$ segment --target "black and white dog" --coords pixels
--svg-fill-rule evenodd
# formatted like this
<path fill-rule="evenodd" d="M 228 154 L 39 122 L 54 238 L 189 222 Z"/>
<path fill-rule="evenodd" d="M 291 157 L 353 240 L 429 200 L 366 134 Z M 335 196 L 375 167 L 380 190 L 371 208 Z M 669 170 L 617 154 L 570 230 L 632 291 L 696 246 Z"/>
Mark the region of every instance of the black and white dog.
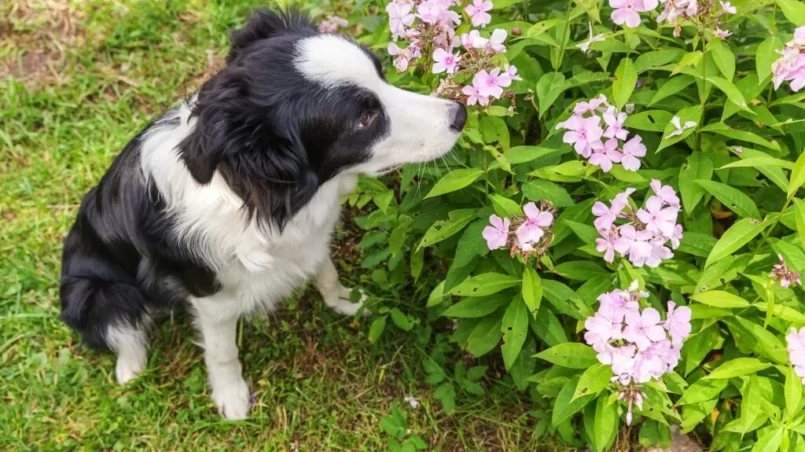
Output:
<path fill-rule="evenodd" d="M 329 242 L 340 212 L 340 197 L 354 189 L 358 175 L 380 175 L 407 163 L 429 161 L 451 151 L 466 121 L 466 109 L 458 103 L 403 91 L 385 82 L 377 57 L 345 36 L 319 34 L 309 20 L 299 13 L 276 14 L 260 10 L 242 30 L 234 31 L 226 67 L 204 84 L 198 93 L 148 126 L 125 147 L 100 182 L 83 199 L 77 219 L 64 243 L 61 283 L 61 319 L 80 332 L 86 345 L 113 350 L 117 354 L 116 377 L 121 385 L 136 377 L 145 367 L 149 328 L 157 312 L 188 305 L 202 336 L 213 401 L 227 419 L 245 419 L 249 409 L 249 389 L 241 374 L 236 341 L 236 324 L 241 315 L 270 310 L 312 276 L 327 306 L 346 315 L 354 315 L 361 306 L 348 301 L 350 291 L 342 286 L 329 255 Z"/>

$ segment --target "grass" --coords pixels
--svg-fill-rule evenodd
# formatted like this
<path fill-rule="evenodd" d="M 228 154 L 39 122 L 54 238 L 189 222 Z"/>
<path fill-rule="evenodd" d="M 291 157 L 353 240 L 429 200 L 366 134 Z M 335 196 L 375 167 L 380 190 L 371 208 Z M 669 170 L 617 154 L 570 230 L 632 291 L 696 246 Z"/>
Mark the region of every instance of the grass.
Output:
<path fill-rule="evenodd" d="M 208 397 L 201 353 L 187 317 L 180 315 L 164 322 L 153 335 L 153 345 L 145 375 L 123 388 L 115 385 L 113 356 L 84 349 L 57 319 L 61 240 L 73 220 L 82 195 L 102 176 L 112 159 L 139 129 L 194 89 L 221 66 L 227 42 L 227 30 L 243 21 L 252 3 L 232 0 L 140 0 L 136 1 L 6 0 L 0 7 L 0 173 L 0 426 L 0 449 L 126 449 L 135 447 L 158 450 L 236 448 L 278 450 L 384 450 L 387 444 L 378 424 L 405 396 L 414 395 L 423 403 L 416 411 L 406 406 L 411 431 L 422 436 L 433 450 L 508 450 L 538 447 L 532 434 L 535 422 L 523 401 L 504 384 L 489 385 L 489 396 L 461 401 L 454 414 L 445 414 L 424 382 L 419 364 L 422 354 L 412 336 L 388 331 L 376 345 L 368 343 L 368 323 L 333 315 L 310 290 L 301 294 L 274 316 L 243 322 L 241 334 L 241 357 L 256 400 L 248 422 L 223 422 Z M 357 274 L 355 278 L 364 282 L 370 278 Z"/>

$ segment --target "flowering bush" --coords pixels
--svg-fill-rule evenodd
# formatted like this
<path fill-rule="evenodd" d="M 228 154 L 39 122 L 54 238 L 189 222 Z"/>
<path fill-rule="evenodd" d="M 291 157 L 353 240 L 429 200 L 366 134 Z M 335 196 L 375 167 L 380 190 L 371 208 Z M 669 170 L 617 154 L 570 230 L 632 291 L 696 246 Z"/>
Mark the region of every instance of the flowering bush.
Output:
<path fill-rule="evenodd" d="M 805 448 L 802 384 L 805 379 L 805 309 L 800 273 L 805 270 L 805 151 L 805 5 L 800 1 L 632 0 L 571 0 L 565 3 L 498 0 L 393 0 L 379 5 L 361 4 L 358 38 L 387 56 L 389 82 L 462 102 L 470 108 L 467 126 L 454 153 L 435 165 L 404 168 L 390 186 L 366 179 L 347 202 L 367 213 L 355 220 L 366 232 L 360 244 L 372 283 L 395 297 L 377 297 L 369 338 L 376 341 L 390 324 L 416 335 L 426 379 L 447 412 L 463 397 L 481 397 L 491 376 L 500 375 L 529 398 L 539 434 L 551 434 L 570 444 L 603 451 L 632 438 L 644 445 L 666 444 L 673 424 L 705 441 L 709 450 L 799 450 Z"/>

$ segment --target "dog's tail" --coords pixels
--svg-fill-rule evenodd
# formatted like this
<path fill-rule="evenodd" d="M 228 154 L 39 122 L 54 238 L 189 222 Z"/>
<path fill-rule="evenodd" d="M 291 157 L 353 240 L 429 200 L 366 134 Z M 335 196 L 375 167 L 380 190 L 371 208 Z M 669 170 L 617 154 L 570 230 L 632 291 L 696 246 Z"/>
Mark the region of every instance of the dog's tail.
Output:
<path fill-rule="evenodd" d="M 78 237 L 79 233 L 75 226 L 65 241 L 60 290 L 61 310 L 60 319 L 81 334 L 83 342 L 90 347 L 104 349 L 116 349 L 116 337 L 110 337 L 110 333 L 122 329 L 137 331 L 142 330 L 148 320 L 146 308 L 146 297 L 133 281 L 128 281 L 125 273 L 94 250 L 90 244 Z"/>

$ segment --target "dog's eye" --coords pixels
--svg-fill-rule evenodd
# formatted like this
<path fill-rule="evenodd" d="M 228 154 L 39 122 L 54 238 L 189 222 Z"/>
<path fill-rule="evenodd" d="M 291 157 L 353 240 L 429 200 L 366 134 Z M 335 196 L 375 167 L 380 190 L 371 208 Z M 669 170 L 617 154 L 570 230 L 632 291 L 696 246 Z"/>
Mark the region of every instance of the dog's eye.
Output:
<path fill-rule="evenodd" d="M 371 110 L 363 112 L 355 129 L 362 129 L 368 126 L 375 120 L 378 115 L 377 111 Z"/>

